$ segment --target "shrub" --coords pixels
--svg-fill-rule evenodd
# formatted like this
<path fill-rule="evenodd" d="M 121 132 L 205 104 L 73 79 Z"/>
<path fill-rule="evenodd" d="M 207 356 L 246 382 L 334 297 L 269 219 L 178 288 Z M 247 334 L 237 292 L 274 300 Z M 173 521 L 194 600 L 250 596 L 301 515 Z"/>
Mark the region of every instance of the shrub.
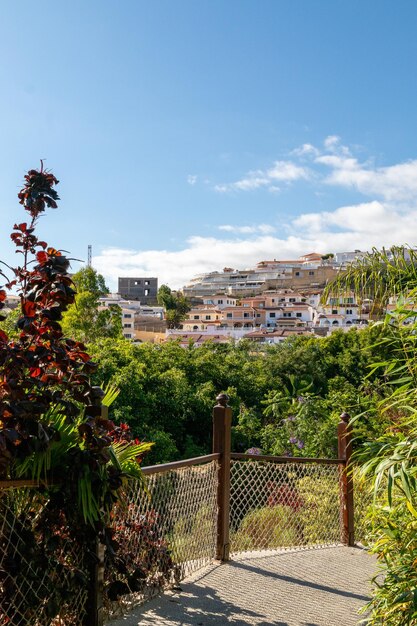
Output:
<path fill-rule="evenodd" d="M 303 505 L 300 510 L 300 518 L 303 528 L 303 539 L 306 544 L 318 544 L 337 543 L 340 541 L 339 504 L 339 485 L 337 479 L 332 475 L 323 475 L 319 477 L 305 476 L 298 481 L 297 486 L 298 491 L 303 502 Z"/>
<path fill-rule="evenodd" d="M 245 551 L 261 549 L 272 549 L 282 547 L 287 547 L 298 545 L 299 541 L 299 531 L 294 511 L 291 507 L 282 505 L 272 506 L 253 510 L 244 517 L 237 532 L 232 534 L 231 541 L 233 551 Z"/>

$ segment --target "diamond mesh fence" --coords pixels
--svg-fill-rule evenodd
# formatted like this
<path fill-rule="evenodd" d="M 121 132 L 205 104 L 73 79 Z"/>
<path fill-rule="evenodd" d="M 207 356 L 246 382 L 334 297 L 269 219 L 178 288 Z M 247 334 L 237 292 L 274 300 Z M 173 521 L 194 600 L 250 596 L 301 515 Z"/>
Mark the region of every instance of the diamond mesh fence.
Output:
<path fill-rule="evenodd" d="M 353 472 L 354 490 L 354 515 L 355 541 L 361 543 L 366 546 L 372 545 L 372 518 L 369 514 L 373 504 L 373 484 L 371 479 L 360 474 L 359 468 L 354 468 Z"/>
<path fill-rule="evenodd" d="M 148 474 L 146 492 L 140 483 L 132 483 L 113 511 L 114 542 L 115 552 L 108 544 L 105 565 L 105 613 L 108 620 L 145 601 L 169 585 L 177 585 L 186 577 L 212 562 L 216 554 L 217 516 L 218 461 L 211 461 L 196 465 L 160 471 Z M 84 626 L 86 622 L 89 578 L 88 561 L 63 527 L 46 531 L 41 521 L 48 502 L 47 494 L 35 488 L 12 488 L 0 490 L 0 626 Z M 231 465 L 230 537 L 231 553 L 270 549 L 309 548 L 339 544 L 340 540 L 340 496 L 339 485 L 341 466 L 333 464 L 263 461 L 259 459 L 241 460 L 233 459 Z M 369 486 L 354 470 L 355 526 L 355 539 L 367 545 L 368 527 L 366 513 L 373 501 Z"/>
<path fill-rule="evenodd" d="M 339 468 L 337 464 L 324 464 L 289 462 L 285 464 L 258 460 L 233 460 L 231 467 L 231 513 L 230 530 L 231 552 L 235 553 L 256 550 L 304 547 L 316 547 L 336 544 L 340 542 L 340 517 Z"/>
<path fill-rule="evenodd" d="M 118 615 L 158 593 L 167 585 L 177 584 L 187 576 L 211 562 L 215 556 L 217 512 L 218 462 L 214 461 L 201 465 L 191 466 L 147 475 L 147 495 L 139 485 L 130 487 L 124 498 L 124 503 L 114 510 L 115 538 L 125 559 L 124 583 L 120 584 L 120 575 L 116 571 L 118 563 L 106 562 L 105 605 L 108 619 Z"/>
<path fill-rule="evenodd" d="M 63 527 L 58 537 L 40 526 L 39 519 L 48 501 L 48 496 L 33 488 L 9 488 L 0 490 L 0 626 L 82 626 L 85 622 L 88 593 L 88 570 L 78 547 L 67 537 Z"/>

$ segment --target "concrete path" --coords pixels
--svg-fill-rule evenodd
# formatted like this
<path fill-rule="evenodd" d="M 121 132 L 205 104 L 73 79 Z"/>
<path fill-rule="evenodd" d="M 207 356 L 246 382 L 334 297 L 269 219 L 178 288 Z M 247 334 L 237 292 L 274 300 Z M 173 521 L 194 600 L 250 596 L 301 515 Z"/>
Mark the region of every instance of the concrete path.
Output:
<path fill-rule="evenodd" d="M 298 551 L 269 554 L 259 553 L 221 565 L 214 565 L 181 584 L 181 591 L 167 593 L 151 601 L 124 618 L 111 622 L 111 626 L 220 626 L 229 624 L 235 626 L 354 626 L 364 617 L 358 614 L 359 608 L 366 604 L 370 596 L 370 579 L 375 573 L 375 559 L 359 548 L 334 547 L 307 551 Z"/>

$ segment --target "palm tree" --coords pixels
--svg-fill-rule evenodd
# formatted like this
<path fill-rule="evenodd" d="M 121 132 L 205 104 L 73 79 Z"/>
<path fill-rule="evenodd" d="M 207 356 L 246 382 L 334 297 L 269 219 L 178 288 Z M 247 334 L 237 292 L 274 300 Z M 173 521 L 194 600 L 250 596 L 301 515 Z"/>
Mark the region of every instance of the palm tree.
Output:
<path fill-rule="evenodd" d="M 377 319 L 385 310 L 390 298 L 405 295 L 410 291 L 417 288 L 417 250 L 409 246 L 394 246 L 388 249 L 383 248 L 379 250 L 374 247 L 371 252 L 367 253 L 350 264 L 346 270 L 341 272 L 326 288 L 323 294 L 323 301 L 327 301 L 329 297 L 343 294 L 347 292 L 353 292 L 360 306 L 366 300 L 370 300 L 372 304 L 372 316 Z"/>
<path fill-rule="evenodd" d="M 377 582 L 372 600 L 369 605 L 370 613 L 368 625 L 387 624 L 394 626 L 404 626 L 417 623 L 417 572 L 415 566 L 417 559 L 417 375 L 417 251 L 407 246 L 398 246 L 385 250 L 374 250 L 351 265 L 327 287 L 324 297 L 343 294 L 348 290 L 355 294 L 359 303 L 368 297 L 373 303 L 373 313 L 375 317 L 385 312 L 390 298 L 395 298 L 396 307 L 378 322 L 383 330 L 378 341 L 388 347 L 386 360 L 374 363 L 372 371 L 380 371 L 384 382 L 384 395 L 379 403 L 378 412 L 390 415 L 391 423 L 382 437 L 364 444 L 354 456 L 361 465 L 362 473 L 370 479 L 374 491 L 373 524 L 373 551 L 379 555 L 380 562 L 384 564 L 384 577 Z"/>

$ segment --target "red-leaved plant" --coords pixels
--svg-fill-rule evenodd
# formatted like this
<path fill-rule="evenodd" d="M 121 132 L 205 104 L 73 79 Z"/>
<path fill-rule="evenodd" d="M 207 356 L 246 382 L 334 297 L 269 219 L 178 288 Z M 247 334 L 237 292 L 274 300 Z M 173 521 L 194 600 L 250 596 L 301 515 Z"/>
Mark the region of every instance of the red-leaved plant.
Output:
<path fill-rule="evenodd" d="M 18 195 L 20 202 L 30 216 L 30 221 L 15 225 L 11 238 L 22 256 L 22 264 L 14 268 L 8 268 L 13 274 L 9 277 L 0 272 L 7 282 L 0 292 L 0 309 L 5 308 L 6 290 L 15 288 L 21 299 L 21 315 L 17 323 L 20 334 L 18 339 L 10 341 L 5 332 L 0 330 L 0 477 L 6 477 L 12 470 L 12 462 L 14 458 L 22 459 L 34 452 L 47 449 L 50 443 L 57 435 L 55 429 L 45 418 L 50 407 L 59 407 L 69 420 L 79 414 L 80 404 L 85 406 L 82 434 L 94 448 L 98 449 L 111 443 L 103 439 L 109 425 L 100 421 L 101 409 L 96 403 L 95 392 L 89 382 L 89 375 L 97 368 L 87 353 L 84 345 L 64 337 L 59 323 L 68 306 L 74 302 L 75 292 L 71 279 L 68 273 L 69 261 L 62 253 L 38 238 L 34 233 L 38 218 L 47 207 L 56 208 L 59 197 L 54 187 L 58 182 L 54 175 L 41 169 L 27 172 L 24 186 Z"/>
<path fill-rule="evenodd" d="M 43 506 L 31 504 L 31 496 L 23 507 L 13 509 L 13 500 L 0 499 L 0 516 L 14 519 L 0 529 L 0 589 L 3 595 L 0 613 L 0 622 L 21 626 L 34 623 L 34 615 L 44 615 L 51 619 L 60 612 L 71 594 L 85 584 L 85 574 L 75 560 L 56 558 L 65 553 L 69 541 L 75 555 L 82 555 L 88 564 L 90 551 L 98 535 L 114 555 L 113 531 L 110 527 L 110 512 L 126 476 L 141 477 L 137 462 L 150 445 L 135 441 L 127 429 L 115 426 L 102 409 L 102 389 L 90 385 L 90 375 L 97 369 L 83 344 L 63 336 L 60 323 L 63 314 L 74 301 L 76 293 L 69 272 L 69 258 L 37 237 L 35 231 L 39 217 L 48 208 L 57 209 L 58 194 L 55 189 L 58 181 L 53 174 L 44 170 L 42 165 L 40 170 L 30 170 L 25 177 L 25 183 L 18 196 L 30 220 L 15 225 L 11 238 L 21 256 L 21 264 L 13 268 L 4 263 L 0 274 L 6 283 L 0 288 L 0 321 L 6 318 L 2 315 L 8 291 L 14 289 L 20 297 L 21 314 L 17 320 L 18 336 L 12 339 L 0 329 L 0 479 L 41 477 L 47 484 L 54 480 L 57 486 L 41 488 L 33 502 L 43 498 Z M 44 579 L 35 596 L 26 571 L 36 572 Z M 65 624 L 79 623 L 77 618 L 65 613 Z M 51 453 L 59 457 L 48 474 Z M 117 457 L 119 452 L 126 463 L 123 468 Z M 42 476 L 33 469 L 42 467 Z M 42 576 L 48 569 L 48 578 Z"/>

